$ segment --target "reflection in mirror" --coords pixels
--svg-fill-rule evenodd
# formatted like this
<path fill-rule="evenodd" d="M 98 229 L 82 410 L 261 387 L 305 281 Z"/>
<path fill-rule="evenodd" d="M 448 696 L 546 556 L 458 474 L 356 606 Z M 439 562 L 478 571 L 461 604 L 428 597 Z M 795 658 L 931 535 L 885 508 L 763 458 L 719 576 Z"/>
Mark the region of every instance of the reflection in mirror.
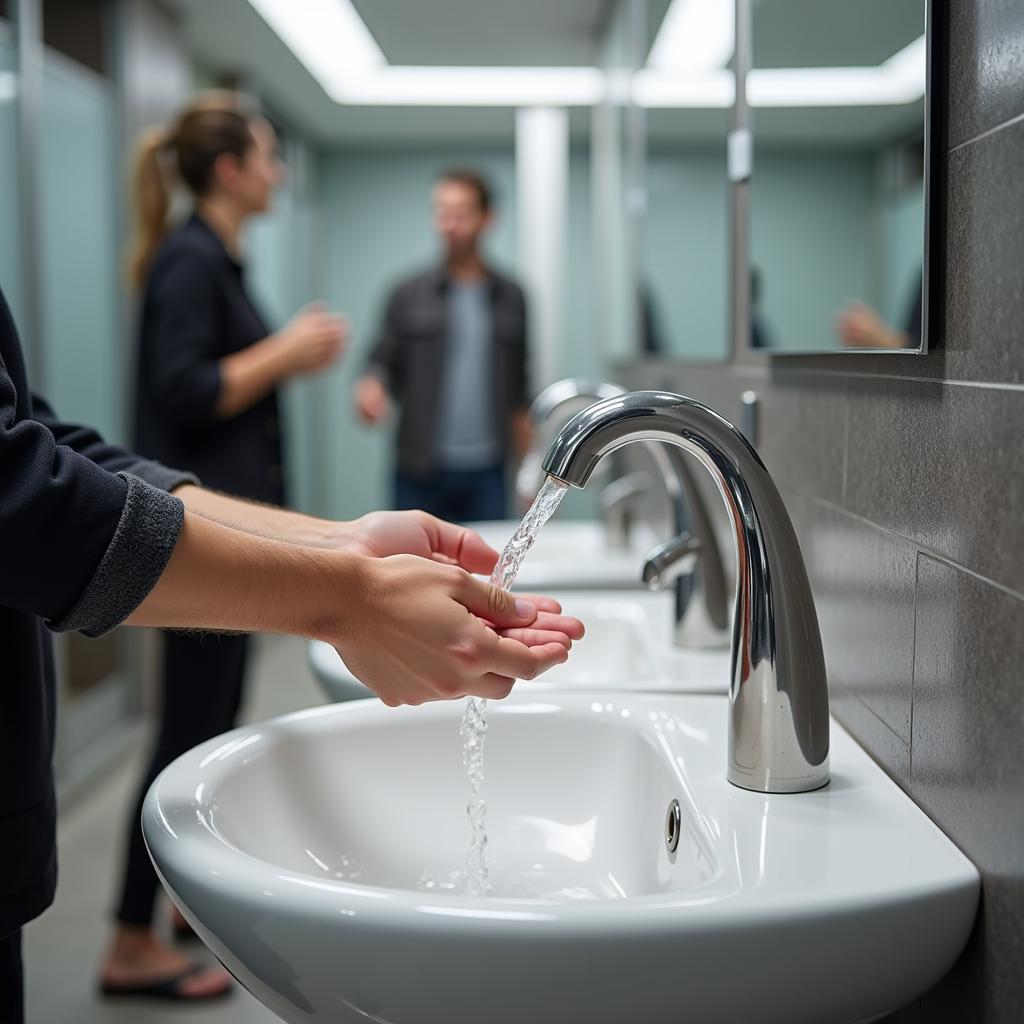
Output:
<path fill-rule="evenodd" d="M 645 212 L 639 225 L 636 270 L 639 349 L 641 356 L 680 358 L 702 361 L 725 359 L 728 349 L 728 192 L 725 155 L 732 87 L 727 69 L 733 50 L 733 0 L 720 0 L 715 4 L 674 1 L 648 4 L 649 46 L 644 72 L 638 78 L 637 96 L 646 108 Z M 654 92 L 652 86 L 668 85 L 663 96 Z M 709 84 L 711 89 L 688 89 L 690 85 Z M 726 89 L 715 88 L 725 74 Z"/>
<path fill-rule="evenodd" d="M 918 350 L 922 339 L 922 290 L 925 274 L 925 4 L 920 0 L 761 0 L 753 5 L 753 68 L 747 80 L 756 150 L 751 187 L 751 346 L 784 353 L 852 349 Z"/>

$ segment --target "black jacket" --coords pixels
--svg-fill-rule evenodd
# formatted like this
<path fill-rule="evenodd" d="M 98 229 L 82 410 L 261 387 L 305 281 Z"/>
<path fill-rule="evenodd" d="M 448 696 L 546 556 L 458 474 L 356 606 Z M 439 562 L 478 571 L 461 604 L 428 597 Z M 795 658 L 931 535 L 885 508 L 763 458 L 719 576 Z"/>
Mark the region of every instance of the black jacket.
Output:
<path fill-rule="evenodd" d="M 146 462 L 122 448 L 106 444 L 93 430 L 61 422 L 45 402 L 30 393 L 19 339 L 6 302 L 0 292 L 0 780 L 0 937 L 39 914 L 52 900 L 56 874 L 55 811 L 51 766 L 55 712 L 54 678 L 50 642 L 43 620 L 54 630 L 80 630 L 95 637 L 119 624 L 143 600 L 165 567 L 183 521 L 183 504 L 165 492 L 190 477 Z"/>
<path fill-rule="evenodd" d="M 410 476 L 426 477 L 435 467 L 435 447 L 447 331 L 447 274 L 444 268 L 436 267 L 397 284 L 389 298 L 381 331 L 368 359 L 367 372 L 378 377 L 401 405 L 398 439 L 398 464 Z M 489 385 L 504 451 L 508 452 L 510 414 L 529 407 L 525 301 L 521 288 L 510 279 L 488 269 L 492 338 L 491 380 Z"/>
<path fill-rule="evenodd" d="M 246 292 L 243 267 L 233 260 L 214 231 L 196 215 L 166 237 L 154 259 L 143 297 L 135 418 L 135 446 L 140 455 L 195 472 L 209 488 L 278 505 L 284 502 L 278 400 L 273 391 L 249 409 L 226 421 L 213 412 L 220 388 L 219 360 L 267 337 L 271 333 Z"/>

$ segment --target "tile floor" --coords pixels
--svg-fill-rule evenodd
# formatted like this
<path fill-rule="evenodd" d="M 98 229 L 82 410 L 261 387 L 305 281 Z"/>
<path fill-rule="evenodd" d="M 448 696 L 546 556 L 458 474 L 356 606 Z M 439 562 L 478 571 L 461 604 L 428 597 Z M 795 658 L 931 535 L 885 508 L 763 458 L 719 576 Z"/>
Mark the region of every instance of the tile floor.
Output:
<path fill-rule="evenodd" d="M 138 751 L 130 761 L 104 777 L 94 790 L 71 806 L 59 822 L 60 880 L 55 905 L 25 930 L 28 1024 L 221 1024 L 271 1024 L 278 1019 L 239 987 L 228 1000 L 204 1007 L 155 1004 L 139 1000 L 105 1001 L 95 993 L 94 970 L 108 934 L 109 909 L 121 852 L 121 835 L 143 755 L 141 737 Z M 256 649 L 244 718 L 258 721 L 295 709 L 323 702 L 306 662 L 304 641 L 293 638 L 261 638 Z"/>

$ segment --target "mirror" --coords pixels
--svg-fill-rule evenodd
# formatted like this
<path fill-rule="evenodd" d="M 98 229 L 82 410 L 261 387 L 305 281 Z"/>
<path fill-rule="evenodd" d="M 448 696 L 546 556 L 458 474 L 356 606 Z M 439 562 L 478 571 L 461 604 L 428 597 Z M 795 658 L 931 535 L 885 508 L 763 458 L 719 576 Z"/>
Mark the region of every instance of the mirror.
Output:
<path fill-rule="evenodd" d="M 927 281 L 926 234 L 926 170 L 928 166 L 925 86 L 928 38 L 924 0 L 755 0 L 752 9 L 752 68 L 746 82 L 754 141 L 753 173 L 750 182 L 750 347 L 779 353 L 851 350 L 923 351 Z"/>
<path fill-rule="evenodd" d="M 635 272 L 636 286 L 637 347 L 640 357 L 716 361 L 725 360 L 729 350 L 729 188 L 726 175 L 726 144 L 732 95 L 732 73 L 728 66 L 734 49 L 733 0 L 674 0 L 670 3 L 650 1 L 646 13 L 647 37 L 641 71 L 634 77 L 634 103 L 644 117 L 642 205 L 634 200 L 637 215 Z"/>

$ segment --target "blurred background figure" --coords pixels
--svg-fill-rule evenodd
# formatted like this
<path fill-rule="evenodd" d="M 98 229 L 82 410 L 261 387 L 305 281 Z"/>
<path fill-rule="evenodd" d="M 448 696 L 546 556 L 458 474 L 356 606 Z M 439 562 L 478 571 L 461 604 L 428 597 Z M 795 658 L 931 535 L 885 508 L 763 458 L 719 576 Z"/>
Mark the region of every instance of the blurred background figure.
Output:
<path fill-rule="evenodd" d="M 506 480 L 511 463 L 519 461 L 529 448 L 531 433 L 528 415 L 526 309 L 522 288 L 488 263 L 482 251 L 482 241 L 493 220 L 492 189 L 478 172 L 455 167 L 442 173 L 433 190 L 434 227 L 443 248 L 440 262 L 399 283 L 390 294 L 381 330 L 355 394 L 356 412 L 366 424 L 379 424 L 388 418 L 393 402 L 400 406 L 394 500 L 397 509 L 421 508 L 444 519 L 462 522 L 505 518 L 508 506 Z"/>
<path fill-rule="evenodd" d="M 765 349 L 771 347 L 772 343 L 771 336 L 765 325 L 762 303 L 763 289 L 762 281 L 763 277 L 761 270 L 757 265 L 751 265 L 750 272 L 750 293 L 751 325 L 750 344 L 753 349 Z"/>
<path fill-rule="evenodd" d="M 875 309 L 864 303 L 852 303 L 840 313 L 837 319 L 837 333 L 842 344 L 847 347 L 892 349 L 915 348 L 921 343 L 922 321 L 922 278 L 919 273 L 903 326 L 899 327 L 888 324 Z"/>
<path fill-rule="evenodd" d="M 168 130 L 153 130 L 142 140 L 137 159 L 135 183 L 137 234 L 131 264 L 132 281 L 142 293 L 135 420 L 137 449 L 152 458 L 193 471 L 208 488 L 277 505 L 284 504 L 281 433 L 277 387 L 293 375 L 321 372 L 337 360 L 345 346 L 345 321 L 319 307 L 306 308 L 277 333 L 269 329 L 247 292 L 241 232 L 249 218 L 269 210 L 273 193 L 283 176 L 273 129 L 240 94 L 213 90 L 194 98 Z M 248 647 L 247 636 L 164 634 L 163 703 L 157 740 L 129 822 L 116 934 L 100 970 L 105 994 L 140 993 L 162 998 L 199 999 L 225 994 L 232 982 L 223 969 L 195 970 L 182 954 L 158 940 L 151 927 L 158 881 L 146 851 L 139 824 L 141 801 L 154 778 L 171 760 L 203 740 L 232 728 L 241 703 Z M 170 181 L 177 177 L 195 201 L 185 222 L 169 231 Z M 178 932 L 188 927 L 178 918 Z"/>

